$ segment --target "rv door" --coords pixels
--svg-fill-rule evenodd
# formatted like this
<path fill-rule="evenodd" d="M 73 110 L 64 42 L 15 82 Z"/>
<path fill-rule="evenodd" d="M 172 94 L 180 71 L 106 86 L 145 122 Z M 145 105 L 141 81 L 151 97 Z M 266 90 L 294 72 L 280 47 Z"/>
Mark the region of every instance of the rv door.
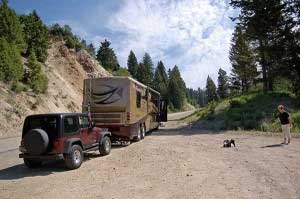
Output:
<path fill-rule="evenodd" d="M 168 107 L 167 109 L 167 104 L 166 100 L 161 100 L 160 103 L 160 122 L 167 122 L 167 113 Z"/>

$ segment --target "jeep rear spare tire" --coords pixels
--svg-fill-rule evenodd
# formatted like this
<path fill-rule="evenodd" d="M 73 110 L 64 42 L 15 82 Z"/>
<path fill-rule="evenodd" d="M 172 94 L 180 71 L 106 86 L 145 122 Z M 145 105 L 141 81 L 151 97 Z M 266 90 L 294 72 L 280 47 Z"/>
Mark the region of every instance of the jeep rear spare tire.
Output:
<path fill-rule="evenodd" d="M 49 138 L 47 134 L 44 130 L 40 129 L 33 129 L 26 133 L 26 134 L 24 138 L 24 145 L 27 152 L 28 153 L 34 155 L 39 155 L 43 153 L 47 150 L 49 142 Z"/>
<path fill-rule="evenodd" d="M 77 145 L 73 145 L 69 153 L 64 155 L 65 165 L 66 163 L 67 168 L 72 169 L 76 169 L 80 167 L 83 161 L 83 151 L 81 146 Z"/>

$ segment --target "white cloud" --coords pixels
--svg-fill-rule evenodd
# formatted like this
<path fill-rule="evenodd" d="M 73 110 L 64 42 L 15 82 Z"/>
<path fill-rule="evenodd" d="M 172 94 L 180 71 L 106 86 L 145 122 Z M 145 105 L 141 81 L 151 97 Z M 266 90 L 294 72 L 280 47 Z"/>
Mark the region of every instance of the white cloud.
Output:
<path fill-rule="evenodd" d="M 229 17 L 233 11 L 228 6 L 225 0 L 159 0 L 124 0 L 123 5 L 120 10 L 111 17 L 106 27 L 115 32 L 120 32 L 122 36 L 118 40 L 114 45 L 116 52 L 121 63 L 125 66 L 128 54 L 131 49 L 141 58 L 145 51 L 149 52 L 155 61 L 162 59 L 168 67 L 173 67 L 175 64 L 179 66 L 183 77 L 189 87 L 197 88 L 205 86 L 207 75 L 211 75 L 216 80 L 218 67 L 222 67 L 229 72 L 230 68 L 228 57 L 229 46 L 232 30 Z"/>

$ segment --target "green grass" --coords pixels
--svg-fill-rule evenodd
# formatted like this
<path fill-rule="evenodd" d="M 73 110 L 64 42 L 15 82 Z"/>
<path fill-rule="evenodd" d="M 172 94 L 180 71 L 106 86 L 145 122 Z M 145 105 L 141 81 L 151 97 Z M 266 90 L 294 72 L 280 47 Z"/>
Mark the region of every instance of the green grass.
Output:
<path fill-rule="evenodd" d="M 253 130 L 269 132 L 277 132 L 281 131 L 280 122 L 275 117 L 277 113 L 277 106 L 281 104 L 285 105 L 291 115 L 293 123 L 292 131 L 299 132 L 300 128 L 300 108 L 297 104 L 297 99 L 292 95 L 288 93 L 275 92 L 271 93 L 265 94 L 258 92 L 254 92 L 248 94 L 237 96 L 218 102 L 211 103 L 197 113 L 200 120 L 204 120 L 207 127 L 209 130 L 212 126 L 213 129 L 222 130 Z"/>

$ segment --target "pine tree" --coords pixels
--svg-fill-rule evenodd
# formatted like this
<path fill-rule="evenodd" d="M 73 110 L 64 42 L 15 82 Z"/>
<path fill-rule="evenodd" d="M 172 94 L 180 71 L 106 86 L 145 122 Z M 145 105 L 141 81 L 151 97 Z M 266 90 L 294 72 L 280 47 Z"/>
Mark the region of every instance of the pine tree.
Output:
<path fill-rule="evenodd" d="M 43 62 L 46 60 L 47 56 L 47 50 L 49 47 L 49 40 L 48 31 L 47 27 L 42 21 L 35 10 L 33 12 L 28 15 L 22 15 L 20 18 L 21 23 L 23 24 L 25 36 L 25 40 L 28 46 L 26 54 L 28 55 L 33 51 L 39 61 Z"/>
<path fill-rule="evenodd" d="M 137 80 L 142 83 L 145 84 L 147 84 L 148 74 L 147 75 L 147 70 L 144 64 L 142 63 L 140 63 L 138 67 L 137 74 Z"/>
<path fill-rule="evenodd" d="M 6 41 L 16 46 L 19 51 L 21 52 L 25 52 L 27 47 L 26 48 L 26 44 L 24 40 L 24 36 L 21 23 L 20 22 L 17 15 L 16 14 L 12 9 L 8 7 L 8 1 L 6 0 L 2 0 L 2 2 L 0 6 L 0 37 L 5 37 Z"/>
<path fill-rule="evenodd" d="M 272 46 L 277 39 L 278 34 L 276 33 L 280 28 L 282 20 L 282 14 L 284 7 L 281 0 L 264 0 L 242 1 L 232 0 L 231 4 L 234 8 L 238 8 L 241 10 L 241 14 L 236 18 L 239 22 L 239 26 L 243 28 L 252 42 L 255 43 L 256 50 L 258 54 L 259 58 L 258 60 L 260 64 L 262 69 L 263 83 L 264 92 L 271 91 L 273 90 L 274 71 L 274 67 L 273 63 L 278 61 L 281 58 L 272 57 L 273 50 Z M 277 60 L 271 60 L 275 58 Z"/>
<path fill-rule="evenodd" d="M 232 64 L 232 72 L 231 74 L 233 78 L 232 81 L 235 84 L 231 86 L 234 86 L 241 85 L 242 92 L 243 91 L 248 91 L 248 89 L 258 75 L 255 58 L 252 50 L 249 43 L 246 39 L 244 34 L 240 26 L 237 26 L 233 35 L 232 44 L 230 52 L 230 57 L 229 57 Z"/>
<path fill-rule="evenodd" d="M 163 82 L 167 85 L 168 81 L 168 74 L 166 73 L 166 69 L 162 61 L 159 61 L 157 67 L 157 69 L 162 78 Z"/>
<path fill-rule="evenodd" d="M 0 80 L 9 81 L 16 81 L 20 80 L 23 76 L 23 66 L 21 61 L 21 57 L 19 51 L 15 45 L 13 44 L 8 43 L 4 37 L 0 37 Z"/>
<path fill-rule="evenodd" d="M 114 52 L 112 48 L 110 48 L 110 44 L 112 44 L 107 40 L 105 39 L 102 43 L 101 41 L 101 45 L 97 53 L 97 59 L 105 69 L 113 71 L 117 71 L 118 70 L 120 66 L 118 62 L 117 57 Z"/>
<path fill-rule="evenodd" d="M 153 88 L 160 92 L 163 99 L 167 99 L 168 97 L 168 77 L 166 73 L 166 71 L 164 65 L 162 61 L 159 61 L 155 71 L 152 86 L 153 84 Z"/>
<path fill-rule="evenodd" d="M 153 64 L 151 56 L 147 53 L 146 52 L 143 58 L 143 65 L 145 66 L 146 70 L 145 84 L 151 86 L 153 78 L 154 72 L 153 73 L 154 69 Z"/>
<path fill-rule="evenodd" d="M 91 42 L 87 47 L 87 51 L 91 56 L 95 58 L 96 57 L 95 48 L 93 44 Z"/>
<path fill-rule="evenodd" d="M 137 78 L 138 64 L 137 58 L 136 57 L 133 51 L 131 49 L 129 56 L 128 55 L 127 66 L 128 70 L 133 78 Z"/>
<path fill-rule="evenodd" d="M 32 51 L 29 56 L 28 61 L 28 67 L 30 71 L 29 72 L 28 82 L 33 91 L 37 93 L 45 93 L 47 89 L 48 85 L 48 80 L 45 74 L 42 72 L 40 63 L 38 62 L 36 57 L 33 51 Z"/>
<path fill-rule="evenodd" d="M 199 103 L 200 107 L 204 107 L 207 103 L 206 93 L 205 90 L 204 90 L 200 88 L 198 88 L 198 105 Z"/>
<path fill-rule="evenodd" d="M 218 72 L 218 85 L 217 92 L 220 98 L 223 99 L 227 97 L 228 97 L 229 91 L 229 84 L 228 79 L 229 79 L 227 75 L 226 71 L 222 70 L 222 68 L 220 68 Z"/>
<path fill-rule="evenodd" d="M 57 23 L 54 24 L 49 27 L 49 33 L 53 36 L 60 37 L 58 38 L 63 38 L 64 34 L 64 29 Z"/>
<path fill-rule="evenodd" d="M 182 78 L 180 74 L 180 72 L 177 66 L 175 66 L 170 73 L 169 79 L 168 92 L 170 104 L 172 104 L 173 105 L 175 109 L 181 110 L 183 108 L 185 99 L 186 99 L 186 88 L 185 83 Z"/>
<path fill-rule="evenodd" d="M 215 82 L 214 84 L 214 81 L 209 77 L 211 76 L 208 76 L 206 86 L 206 95 L 208 102 L 214 101 L 219 99 L 218 98 Z"/>
<path fill-rule="evenodd" d="M 274 50 L 279 51 L 273 56 L 277 56 L 280 60 L 278 70 L 278 76 L 283 76 L 288 79 L 289 79 L 293 87 L 293 92 L 298 96 L 300 96 L 300 44 L 299 46 L 300 40 L 300 1 L 296 0 L 287 0 L 285 6 L 283 21 L 284 21 L 283 26 L 281 30 L 281 37 L 277 43 L 281 43 Z M 284 53 L 281 51 L 284 50 Z M 277 49 L 280 48 L 280 50 Z"/>

